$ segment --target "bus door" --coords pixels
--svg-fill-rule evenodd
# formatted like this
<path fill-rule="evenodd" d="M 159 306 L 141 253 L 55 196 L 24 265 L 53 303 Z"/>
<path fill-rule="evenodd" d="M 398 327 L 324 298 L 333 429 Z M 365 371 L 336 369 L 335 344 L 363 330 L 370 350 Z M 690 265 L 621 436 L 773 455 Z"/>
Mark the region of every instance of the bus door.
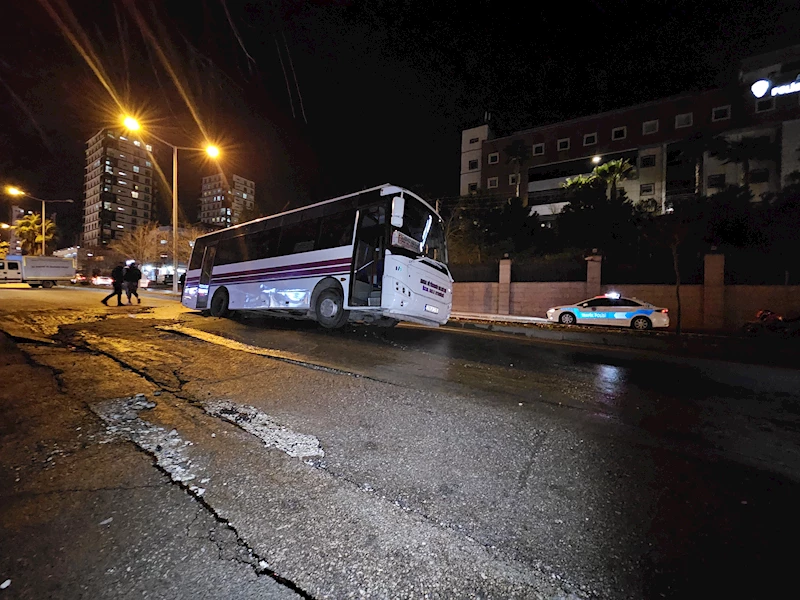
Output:
<path fill-rule="evenodd" d="M 196 302 L 196 309 L 207 309 L 208 301 L 208 294 L 215 258 L 217 246 L 217 242 L 213 242 L 205 247 L 201 265 L 201 269 Z"/>
<path fill-rule="evenodd" d="M 383 204 L 370 207 L 366 207 L 360 210 L 355 242 L 351 282 L 350 305 L 355 306 L 380 306 L 386 234 L 386 208 Z"/>

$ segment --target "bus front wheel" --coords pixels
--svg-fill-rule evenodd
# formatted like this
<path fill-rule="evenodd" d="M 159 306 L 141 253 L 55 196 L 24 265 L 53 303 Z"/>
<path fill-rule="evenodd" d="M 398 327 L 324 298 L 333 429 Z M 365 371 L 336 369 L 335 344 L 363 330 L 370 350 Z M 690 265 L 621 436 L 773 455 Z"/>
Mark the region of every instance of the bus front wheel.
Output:
<path fill-rule="evenodd" d="M 334 329 L 342 327 L 347 323 L 349 316 L 348 312 L 344 308 L 344 304 L 343 297 L 340 291 L 334 288 L 328 288 L 321 291 L 317 297 L 315 307 L 316 320 L 325 328 Z"/>
<path fill-rule="evenodd" d="M 210 311 L 211 316 L 224 318 L 229 315 L 229 294 L 225 288 L 220 288 L 215 292 L 211 302 Z"/>

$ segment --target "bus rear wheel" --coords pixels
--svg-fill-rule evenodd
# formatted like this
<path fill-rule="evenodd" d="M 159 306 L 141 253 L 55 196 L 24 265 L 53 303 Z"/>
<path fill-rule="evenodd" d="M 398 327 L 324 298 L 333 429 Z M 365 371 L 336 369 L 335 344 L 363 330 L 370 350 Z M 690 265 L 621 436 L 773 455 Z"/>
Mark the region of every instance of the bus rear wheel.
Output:
<path fill-rule="evenodd" d="M 230 313 L 229 308 L 229 294 L 225 288 L 219 288 L 214 294 L 211 301 L 210 312 L 211 316 L 223 318 L 229 316 Z"/>
<path fill-rule="evenodd" d="M 318 323 L 324 327 L 330 329 L 335 329 L 340 328 L 347 323 L 349 316 L 348 312 L 344 308 L 343 296 L 340 291 L 334 288 L 329 288 L 321 291 L 317 297 L 315 305 L 315 312 Z"/>

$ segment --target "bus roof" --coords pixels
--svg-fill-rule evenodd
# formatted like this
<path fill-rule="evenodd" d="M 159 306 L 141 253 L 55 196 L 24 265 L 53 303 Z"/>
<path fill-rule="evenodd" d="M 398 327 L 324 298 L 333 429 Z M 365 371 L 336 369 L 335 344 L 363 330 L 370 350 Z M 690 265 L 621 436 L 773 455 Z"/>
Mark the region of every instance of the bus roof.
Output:
<path fill-rule="evenodd" d="M 230 231 L 250 224 L 273 219 L 289 214 L 321 206 L 352 197 L 386 188 L 394 188 L 400 191 L 405 195 L 409 195 L 421 202 L 429 209 L 438 216 L 437 210 L 426 201 L 416 194 L 407 189 L 387 183 L 382 185 L 337 197 L 330 199 L 272 215 L 256 219 L 227 228 L 221 229 L 204 234 L 197 237 L 199 238 L 218 234 L 223 231 Z"/>

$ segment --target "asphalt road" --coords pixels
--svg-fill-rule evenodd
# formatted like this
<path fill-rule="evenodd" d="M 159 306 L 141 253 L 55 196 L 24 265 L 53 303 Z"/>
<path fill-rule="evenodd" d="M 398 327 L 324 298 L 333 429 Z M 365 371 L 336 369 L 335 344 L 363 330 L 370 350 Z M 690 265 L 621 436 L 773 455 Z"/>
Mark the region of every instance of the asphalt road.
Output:
<path fill-rule="evenodd" d="M 252 588 L 252 573 L 280 590 L 311 597 L 592 597 L 607 598 L 764 597 L 791 582 L 792 554 L 783 551 L 800 530 L 795 512 L 800 496 L 798 395 L 769 393 L 743 387 L 739 364 L 709 372 L 707 365 L 660 360 L 652 353 L 610 351 L 462 330 L 352 328 L 332 333 L 305 322 L 267 319 L 219 320 L 180 311 L 175 301 L 147 295 L 141 307 L 104 308 L 95 290 L 0 290 L 0 328 L 16 336 L 28 365 L 47 367 L 70 409 L 111 440 L 101 447 L 88 441 L 79 453 L 147 454 L 156 466 L 139 465 L 138 477 L 155 479 L 153 494 L 183 488 L 192 506 L 171 505 L 167 513 L 176 524 L 202 515 L 222 529 L 254 558 L 229 562 L 231 566 L 255 565 L 250 573 L 232 570 L 216 598 Z M 0 522 L 4 536 L 13 534 L 22 554 L 48 551 L 26 547 L 28 528 L 16 528 L 8 507 L 37 503 L 13 478 L 24 449 L 3 458 Z M 23 415 L 0 434 L 29 448 L 42 441 Z M 161 593 L 152 567 L 128 561 L 136 589 Z M 102 562 L 81 554 L 80 566 L 90 590 Z M 158 522 L 144 522 L 126 534 L 144 547 Z M 174 536 L 165 535 L 165 560 L 180 572 Z M 44 521 L 37 531 L 58 547 L 64 534 Z M 155 406 L 107 401 L 126 395 L 143 392 Z M 2 549 L 0 581 L 18 567 Z M 30 485 L 37 490 L 46 474 L 31 467 Z M 217 560 L 190 568 L 225 573 Z M 45 402 L 48 395 L 32 390 L 29 403 Z M 2 409 L 13 416 L 18 410 L 10 397 Z M 26 343 L 30 339 L 52 338 L 55 344 Z M 76 467 L 63 474 L 65 483 L 81 471 Z"/>

